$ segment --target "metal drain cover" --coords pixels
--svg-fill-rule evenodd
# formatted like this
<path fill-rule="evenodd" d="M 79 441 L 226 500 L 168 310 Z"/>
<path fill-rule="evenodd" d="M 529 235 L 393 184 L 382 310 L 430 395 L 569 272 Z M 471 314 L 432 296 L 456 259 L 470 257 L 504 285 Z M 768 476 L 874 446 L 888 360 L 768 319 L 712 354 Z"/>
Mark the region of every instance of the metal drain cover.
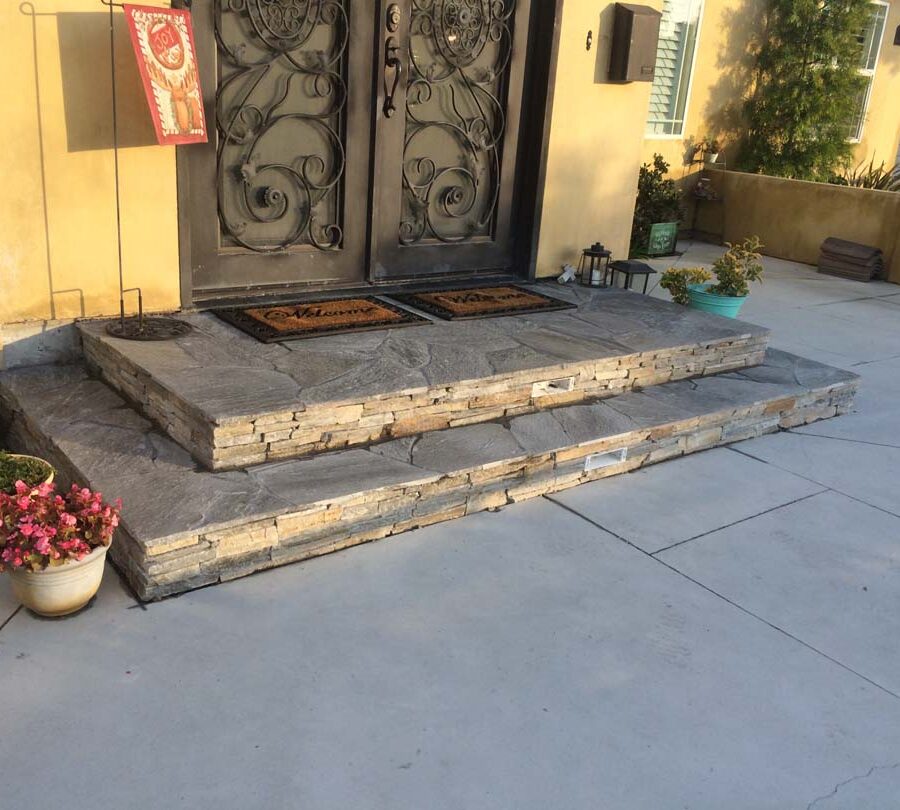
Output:
<path fill-rule="evenodd" d="M 192 327 L 189 323 L 171 318 L 161 317 L 131 317 L 123 320 L 119 319 L 107 325 L 106 330 L 111 336 L 127 340 L 146 341 L 162 341 L 174 339 L 186 335 L 192 331 Z"/>

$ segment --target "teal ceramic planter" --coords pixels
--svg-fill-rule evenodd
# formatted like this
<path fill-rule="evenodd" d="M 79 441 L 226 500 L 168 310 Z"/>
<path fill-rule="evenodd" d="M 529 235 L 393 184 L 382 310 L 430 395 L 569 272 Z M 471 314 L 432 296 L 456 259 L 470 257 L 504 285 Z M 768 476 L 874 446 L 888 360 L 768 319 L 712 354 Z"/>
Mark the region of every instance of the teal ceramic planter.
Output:
<path fill-rule="evenodd" d="M 711 283 L 688 285 L 688 292 L 690 299 L 689 307 L 730 318 L 736 318 L 740 311 L 747 296 L 740 297 L 726 296 L 706 292 Z"/>

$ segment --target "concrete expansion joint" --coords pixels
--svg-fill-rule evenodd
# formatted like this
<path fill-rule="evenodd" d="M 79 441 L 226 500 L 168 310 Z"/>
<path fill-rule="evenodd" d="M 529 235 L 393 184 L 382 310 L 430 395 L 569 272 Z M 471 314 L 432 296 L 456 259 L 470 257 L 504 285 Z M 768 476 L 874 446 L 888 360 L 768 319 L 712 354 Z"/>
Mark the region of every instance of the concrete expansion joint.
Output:
<path fill-rule="evenodd" d="M 875 503 L 871 503 L 849 493 L 829 486 L 822 482 L 794 470 L 789 470 L 764 458 L 761 458 L 734 446 L 725 446 L 727 450 L 737 453 L 746 457 L 792 474 L 809 482 L 825 488 L 827 491 L 831 491 L 869 507 L 895 517 L 900 517 L 900 513 L 891 511 Z"/>
<path fill-rule="evenodd" d="M 833 436 L 805 431 L 802 432 L 797 430 L 788 428 L 782 431 L 790 434 L 803 437 L 826 439 L 835 441 L 893 449 L 900 449 L 900 445 L 888 443 L 876 442 L 846 437 Z"/>
<path fill-rule="evenodd" d="M 770 513 L 778 511 L 816 497 L 831 490 L 824 487 L 817 491 L 778 505 L 771 508 L 723 525 L 672 544 L 652 552 L 651 556 L 657 556 L 676 548 L 706 537 L 722 530 L 733 527 Z"/>
<path fill-rule="evenodd" d="M 18 605 L 13 611 L 0 625 L 0 634 L 6 628 L 19 612 L 23 609 L 23 605 Z"/>
<path fill-rule="evenodd" d="M 900 700 L 900 696 L 896 693 L 778 625 L 761 616 L 681 570 L 674 565 L 635 544 L 625 537 L 564 503 L 548 495 L 548 500 L 592 526 L 606 533 L 689 582 L 736 609 L 828 661 L 894 698 Z M 832 793 L 813 801 L 820 801 L 833 795 Z M 885 766 L 891 768 L 900 766 L 900 762 L 895 765 Z M 813 495 L 823 494 L 820 492 Z"/>

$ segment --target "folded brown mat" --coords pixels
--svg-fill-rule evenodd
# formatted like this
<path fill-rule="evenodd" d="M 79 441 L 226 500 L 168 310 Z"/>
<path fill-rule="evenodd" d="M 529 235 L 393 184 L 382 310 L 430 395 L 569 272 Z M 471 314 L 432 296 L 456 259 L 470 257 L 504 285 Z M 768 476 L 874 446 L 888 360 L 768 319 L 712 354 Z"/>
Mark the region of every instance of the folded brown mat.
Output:
<path fill-rule="evenodd" d="M 869 281 L 882 275 L 884 270 L 883 253 L 879 248 L 860 244 L 832 237 L 828 237 L 821 245 L 818 269 L 820 273 L 862 281 Z"/>

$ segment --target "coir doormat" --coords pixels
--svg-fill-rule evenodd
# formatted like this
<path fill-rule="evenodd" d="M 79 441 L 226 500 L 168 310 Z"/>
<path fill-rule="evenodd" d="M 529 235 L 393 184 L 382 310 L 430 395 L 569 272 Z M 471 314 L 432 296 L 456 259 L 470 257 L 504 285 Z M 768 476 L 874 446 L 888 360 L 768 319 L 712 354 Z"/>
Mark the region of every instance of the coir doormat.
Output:
<path fill-rule="evenodd" d="M 491 287 L 471 287 L 407 294 L 392 294 L 391 298 L 446 320 L 469 319 L 558 310 L 573 309 L 576 305 L 515 285 L 503 285 Z"/>
<path fill-rule="evenodd" d="M 429 322 L 427 319 L 384 301 L 368 296 L 351 298 L 332 299 L 216 310 L 217 316 L 241 330 L 266 343 L 336 334 L 406 326 Z"/>

